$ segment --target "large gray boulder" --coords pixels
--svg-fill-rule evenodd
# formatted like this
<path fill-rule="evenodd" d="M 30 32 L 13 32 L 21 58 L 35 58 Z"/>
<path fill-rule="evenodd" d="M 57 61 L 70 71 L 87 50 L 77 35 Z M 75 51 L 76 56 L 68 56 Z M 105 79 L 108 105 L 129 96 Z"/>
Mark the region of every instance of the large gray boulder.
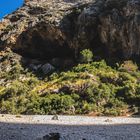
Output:
<path fill-rule="evenodd" d="M 48 63 L 44 64 L 41 68 L 41 69 L 43 73 L 43 74 L 48 75 L 46 74 L 51 74 L 53 71 L 54 73 L 55 67 Z"/>

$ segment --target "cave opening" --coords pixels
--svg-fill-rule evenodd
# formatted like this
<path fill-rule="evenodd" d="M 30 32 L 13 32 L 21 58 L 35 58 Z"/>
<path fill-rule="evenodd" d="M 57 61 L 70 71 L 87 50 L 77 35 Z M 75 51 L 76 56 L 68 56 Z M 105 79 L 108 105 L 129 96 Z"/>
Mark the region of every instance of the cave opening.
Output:
<path fill-rule="evenodd" d="M 34 31 L 36 32 L 28 33 L 24 33 L 18 38 L 14 52 L 15 52 L 23 56 L 23 57 L 27 57 L 32 59 L 36 59 L 48 61 L 54 58 L 66 59 L 69 58 L 74 59 L 74 50 L 68 45 L 67 41 L 61 39 L 56 39 L 54 35 L 54 38 L 52 35 L 51 37 L 46 34 L 41 35 L 41 34 L 42 33 Z"/>

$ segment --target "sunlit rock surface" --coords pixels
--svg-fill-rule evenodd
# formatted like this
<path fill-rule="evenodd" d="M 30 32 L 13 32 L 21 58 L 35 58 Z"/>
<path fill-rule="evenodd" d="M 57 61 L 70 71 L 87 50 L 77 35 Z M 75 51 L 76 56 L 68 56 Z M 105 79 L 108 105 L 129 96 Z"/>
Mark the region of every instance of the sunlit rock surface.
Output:
<path fill-rule="evenodd" d="M 0 48 L 3 49 L 9 47 L 16 52 L 25 56 L 36 57 L 40 58 L 41 57 L 48 59 L 59 57 L 65 58 L 66 57 L 72 57 L 76 58 L 80 49 L 86 48 L 90 48 L 94 50 L 94 52 L 110 57 L 115 56 L 120 58 L 124 58 L 128 59 L 132 57 L 136 58 L 140 56 L 140 30 L 139 26 L 140 22 L 140 2 L 137 0 L 97 0 L 96 2 L 93 0 L 56 0 L 34 0 L 30 1 L 26 0 L 24 6 L 14 13 L 6 17 L 0 24 Z"/>

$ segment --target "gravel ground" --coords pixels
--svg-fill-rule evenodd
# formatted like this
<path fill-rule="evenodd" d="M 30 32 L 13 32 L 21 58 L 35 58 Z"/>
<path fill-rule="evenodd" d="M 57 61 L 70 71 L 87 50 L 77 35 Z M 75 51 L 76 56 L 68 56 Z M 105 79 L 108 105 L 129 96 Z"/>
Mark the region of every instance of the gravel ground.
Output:
<path fill-rule="evenodd" d="M 132 117 L 97 117 L 75 116 L 58 116 L 58 120 L 52 120 L 52 116 L 37 116 L 39 115 L 31 116 L 24 116 L 4 115 L 0 115 L 0 140 L 48 140 L 50 139 L 45 138 L 45 136 L 51 133 L 59 133 L 60 135 L 60 139 L 58 140 L 140 140 L 140 118 L 136 117 L 130 118 Z M 51 140 L 55 140 L 56 139 L 51 139 Z"/>

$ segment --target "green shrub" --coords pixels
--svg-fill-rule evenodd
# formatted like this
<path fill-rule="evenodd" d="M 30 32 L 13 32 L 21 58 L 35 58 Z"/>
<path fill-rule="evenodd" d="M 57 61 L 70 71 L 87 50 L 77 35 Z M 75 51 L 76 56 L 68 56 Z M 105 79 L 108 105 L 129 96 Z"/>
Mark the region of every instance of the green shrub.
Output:
<path fill-rule="evenodd" d="M 50 94 L 44 97 L 42 97 L 36 96 L 37 97 L 32 97 L 31 102 L 28 106 L 28 108 L 27 112 L 31 114 L 57 114 L 55 113 L 60 114 L 65 114 L 65 113 L 69 114 L 71 113 L 70 110 L 73 105 L 74 107 L 74 101 L 71 96 L 67 95 L 55 94 Z"/>
<path fill-rule="evenodd" d="M 98 69 L 102 68 L 106 69 L 110 69 L 113 70 L 111 67 L 106 64 L 105 60 L 102 60 L 98 62 L 92 62 L 91 65 Z"/>
<path fill-rule="evenodd" d="M 93 56 L 92 50 L 91 52 L 89 49 L 84 49 L 86 50 L 82 50 L 80 53 L 80 62 L 83 63 L 87 63 L 92 62 Z"/>
<path fill-rule="evenodd" d="M 26 83 L 27 81 L 27 85 L 31 87 L 29 88 L 33 88 L 41 82 L 35 77 L 31 77 L 24 82 Z"/>
<path fill-rule="evenodd" d="M 107 115 L 116 116 L 125 115 L 127 112 L 128 105 L 127 107 L 126 103 L 122 102 L 124 101 L 118 100 L 117 98 L 113 98 L 111 99 L 110 99 L 108 103 L 104 106 L 104 109 L 103 114 Z"/>
<path fill-rule="evenodd" d="M 15 114 L 24 112 L 26 109 L 26 104 L 28 99 L 27 98 L 28 93 L 29 95 L 29 90 L 28 86 L 25 85 L 17 81 L 14 81 L 10 86 L 6 88 L 0 96 L 1 100 L 1 105 L 0 103 L 1 108 L 1 112 L 4 113 L 10 113 Z"/>
<path fill-rule="evenodd" d="M 83 104 L 81 109 L 81 113 L 84 114 L 91 113 L 89 112 L 93 111 L 94 104 L 93 106 L 93 104 L 89 104 L 87 101 L 83 101 L 82 104 Z"/>
<path fill-rule="evenodd" d="M 18 79 L 22 73 L 23 71 L 23 69 L 21 65 L 19 64 L 17 64 L 13 66 L 9 73 L 9 78 L 12 79 Z"/>
<path fill-rule="evenodd" d="M 119 70 L 122 71 L 130 72 L 134 72 L 138 70 L 138 67 L 136 63 L 132 63 L 134 62 L 130 60 L 128 61 L 124 61 L 124 63 L 120 65 Z"/>

